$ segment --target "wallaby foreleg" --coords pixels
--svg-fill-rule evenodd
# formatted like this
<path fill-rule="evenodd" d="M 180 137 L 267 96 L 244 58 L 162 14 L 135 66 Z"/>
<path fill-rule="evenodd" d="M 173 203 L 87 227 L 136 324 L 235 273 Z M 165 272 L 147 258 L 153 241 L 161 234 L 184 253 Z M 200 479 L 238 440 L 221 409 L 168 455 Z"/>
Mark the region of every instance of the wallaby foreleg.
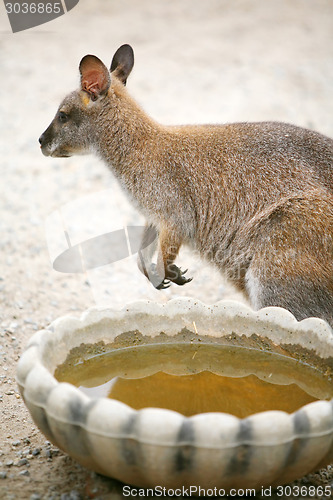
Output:
<path fill-rule="evenodd" d="M 174 263 L 182 243 L 182 238 L 176 232 L 163 227 L 160 233 L 159 242 L 158 256 L 156 270 L 159 275 L 164 275 L 166 281 L 172 282 L 180 286 L 192 281 L 192 278 L 186 278 L 185 274 L 188 270 L 183 271 Z"/>
<path fill-rule="evenodd" d="M 138 253 L 137 264 L 140 271 L 149 279 L 149 269 L 151 268 L 153 256 L 156 251 L 158 242 L 158 233 L 156 229 L 152 224 L 146 223 L 144 231 L 142 235 L 140 246 Z"/>
<path fill-rule="evenodd" d="M 140 249 L 138 255 L 138 266 L 140 270 L 149 280 L 156 289 L 164 289 L 169 287 L 171 282 L 180 285 L 190 282 L 193 278 L 187 278 L 184 276 L 187 270 L 183 271 L 174 263 L 179 251 L 182 241 L 176 233 L 164 228 L 160 231 L 158 241 L 157 239 L 158 233 L 154 226 L 147 224 L 143 235 Z M 157 264 L 152 263 L 152 258 L 158 245 L 158 249 Z"/>

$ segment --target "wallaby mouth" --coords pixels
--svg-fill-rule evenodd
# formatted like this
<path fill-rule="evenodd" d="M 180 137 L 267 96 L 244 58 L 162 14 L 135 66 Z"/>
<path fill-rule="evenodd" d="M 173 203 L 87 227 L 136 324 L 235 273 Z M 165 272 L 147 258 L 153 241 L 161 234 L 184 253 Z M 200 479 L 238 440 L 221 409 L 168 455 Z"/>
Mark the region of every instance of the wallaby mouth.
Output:
<path fill-rule="evenodd" d="M 67 158 L 71 156 L 72 155 L 68 154 L 63 153 L 61 154 L 55 153 L 50 154 L 52 155 L 48 155 L 54 158 Z"/>
<path fill-rule="evenodd" d="M 47 156 L 51 156 L 51 151 L 47 148 L 43 146 L 40 146 L 41 151 L 43 155 L 49 157 Z"/>
<path fill-rule="evenodd" d="M 51 157 L 57 157 L 66 158 L 71 156 L 72 155 L 68 152 L 64 150 L 59 149 L 58 150 L 56 145 L 53 146 L 48 143 L 45 142 L 43 135 L 39 138 L 40 147 L 41 151 L 42 152 L 44 156 Z"/>
<path fill-rule="evenodd" d="M 45 147 L 41 146 L 40 149 L 44 156 L 56 158 L 67 158 L 71 156 L 69 153 L 55 150 L 51 150 L 47 147 Z"/>
<path fill-rule="evenodd" d="M 46 156 L 51 156 L 52 152 L 49 144 L 46 140 L 45 133 L 43 133 L 39 138 L 38 140 L 40 145 L 41 152 Z"/>

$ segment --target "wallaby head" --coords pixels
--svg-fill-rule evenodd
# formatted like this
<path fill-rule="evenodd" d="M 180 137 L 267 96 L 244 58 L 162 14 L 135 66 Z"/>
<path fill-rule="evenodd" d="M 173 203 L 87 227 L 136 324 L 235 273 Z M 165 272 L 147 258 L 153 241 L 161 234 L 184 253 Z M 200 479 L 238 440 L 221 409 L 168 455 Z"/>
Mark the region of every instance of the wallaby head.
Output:
<path fill-rule="evenodd" d="M 85 154 L 92 151 L 98 138 L 98 129 L 96 125 L 99 116 L 107 109 L 109 119 L 114 116 L 114 127 L 118 111 L 117 101 L 117 89 L 125 85 L 134 63 L 134 56 L 132 48 L 127 44 L 120 47 L 115 54 L 112 60 L 110 72 L 101 60 L 92 55 L 86 55 L 81 61 L 79 67 L 81 79 L 79 89 L 69 94 L 61 103 L 54 119 L 39 139 L 43 155 L 57 157 L 67 157 L 77 154 Z"/>

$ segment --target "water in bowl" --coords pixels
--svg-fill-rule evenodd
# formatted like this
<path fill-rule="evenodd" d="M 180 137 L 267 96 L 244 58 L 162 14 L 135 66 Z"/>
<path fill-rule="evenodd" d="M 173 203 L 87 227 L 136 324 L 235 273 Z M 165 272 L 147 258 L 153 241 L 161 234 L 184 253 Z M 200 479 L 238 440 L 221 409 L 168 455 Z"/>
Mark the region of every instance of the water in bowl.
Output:
<path fill-rule="evenodd" d="M 316 368 L 287 356 L 255 349 L 221 345 L 190 343 L 152 344 L 118 348 L 92 356 L 75 363 L 67 362 L 57 368 L 55 376 L 58 380 L 71 383 L 91 397 L 107 397 L 121 401 L 136 409 L 151 407 L 165 408 L 179 412 L 186 416 L 209 412 L 224 412 L 243 418 L 255 413 L 268 410 L 280 410 L 292 413 L 304 405 L 320 399 L 331 399 L 333 395 L 332 381 Z"/>

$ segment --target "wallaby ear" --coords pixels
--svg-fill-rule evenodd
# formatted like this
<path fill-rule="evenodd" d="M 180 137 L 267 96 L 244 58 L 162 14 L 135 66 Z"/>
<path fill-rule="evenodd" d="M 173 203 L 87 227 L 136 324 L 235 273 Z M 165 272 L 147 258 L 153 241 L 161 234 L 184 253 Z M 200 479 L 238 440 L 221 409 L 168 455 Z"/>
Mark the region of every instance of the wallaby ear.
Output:
<path fill-rule="evenodd" d="M 92 100 L 96 100 L 99 96 L 105 94 L 108 90 L 110 86 L 111 82 L 110 74 L 108 70 L 101 60 L 95 56 L 91 55 L 86 55 L 81 61 L 79 67 L 81 78 L 81 88 L 91 96 Z"/>
<path fill-rule="evenodd" d="M 121 80 L 125 86 L 128 77 L 133 67 L 134 63 L 134 53 L 132 48 L 129 44 L 124 44 L 117 50 L 113 57 L 110 70 L 112 72 L 114 72 L 115 76 Z"/>

